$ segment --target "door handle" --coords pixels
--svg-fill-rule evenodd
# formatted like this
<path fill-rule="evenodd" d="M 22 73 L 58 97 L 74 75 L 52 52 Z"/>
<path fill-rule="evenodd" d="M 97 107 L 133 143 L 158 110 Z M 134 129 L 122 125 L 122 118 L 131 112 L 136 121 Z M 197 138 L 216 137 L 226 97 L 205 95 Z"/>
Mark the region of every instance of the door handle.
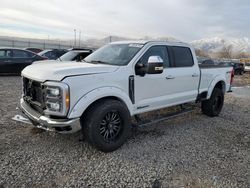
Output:
<path fill-rule="evenodd" d="M 166 78 L 167 80 L 172 79 L 176 78 L 175 77 L 171 75 L 168 75 Z"/>
<path fill-rule="evenodd" d="M 191 77 L 198 77 L 200 75 L 196 73 L 195 73 L 191 75 L 193 76 Z"/>
<path fill-rule="evenodd" d="M 11 62 L 11 60 L 5 60 L 4 62 L 9 63 L 7 62 Z"/>

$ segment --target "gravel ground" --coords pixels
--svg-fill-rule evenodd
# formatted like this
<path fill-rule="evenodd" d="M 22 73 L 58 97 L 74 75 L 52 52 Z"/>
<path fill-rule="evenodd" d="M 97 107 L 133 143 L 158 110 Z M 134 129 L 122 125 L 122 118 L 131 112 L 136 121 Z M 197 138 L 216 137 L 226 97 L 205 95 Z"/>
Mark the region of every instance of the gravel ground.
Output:
<path fill-rule="evenodd" d="M 247 85 L 250 86 L 250 72 L 246 72 L 245 74 L 241 75 L 235 75 L 233 85 L 236 86 L 243 86 Z"/>
<path fill-rule="evenodd" d="M 106 154 L 98 151 L 85 142 L 79 142 L 79 134 L 69 135 L 62 135 L 50 132 L 46 132 L 12 121 L 11 118 L 17 113 L 16 108 L 21 91 L 20 77 L 0 77 L 0 125 L 1 129 L 0 136 L 0 187 L 151 187 L 158 184 L 164 187 L 250 187 L 250 103 L 249 99 L 237 98 L 230 94 L 227 95 L 222 113 L 219 117 L 211 118 L 202 115 L 198 109 L 185 115 L 149 127 L 139 128 L 123 146 L 115 152 Z"/>

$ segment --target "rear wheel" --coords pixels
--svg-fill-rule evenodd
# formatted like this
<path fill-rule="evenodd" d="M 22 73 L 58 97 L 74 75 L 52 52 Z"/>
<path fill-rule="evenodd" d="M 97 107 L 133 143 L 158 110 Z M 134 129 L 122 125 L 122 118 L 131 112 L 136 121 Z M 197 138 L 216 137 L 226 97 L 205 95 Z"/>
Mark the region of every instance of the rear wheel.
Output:
<path fill-rule="evenodd" d="M 224 94 L 222 90 L 218 88 L 215 88 L 213 91 L 211 96 L 209 100 L 202 101 L 202 106 L 201 104 L 202 112 L 205 114 L 211 117 L 218 116 L 220 113 L 222 109 L 224 102 Z"/>
<path fill-rule="evenodd" d="M 87 140 L 98 149 L 104 152 L 110 152 L 115 150 L 119 148 L 126 140 L 129 134 L 131 125 L 130 124 L 130 115 L 125 105 L 119 101 L 115 100 L 104 100 L 97 103 L 90 107 L 87 113 L 82 119 L 82 123 L 84 134 Z"/>

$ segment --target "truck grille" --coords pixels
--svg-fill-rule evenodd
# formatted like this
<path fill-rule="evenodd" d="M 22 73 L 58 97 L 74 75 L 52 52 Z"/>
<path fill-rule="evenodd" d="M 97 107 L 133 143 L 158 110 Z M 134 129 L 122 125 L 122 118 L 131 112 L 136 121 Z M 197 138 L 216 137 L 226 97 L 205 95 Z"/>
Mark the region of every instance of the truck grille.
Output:
<path fill-rule="evenodd" d="M 44 98 L 44 87 L 42 83 L 36 81 L 23 77 L 23 97 L 24 101 L 26 101 L 33 109 L 38 111 L 39 113 L 43 114 L 43 110 L 45 109 Z"/>

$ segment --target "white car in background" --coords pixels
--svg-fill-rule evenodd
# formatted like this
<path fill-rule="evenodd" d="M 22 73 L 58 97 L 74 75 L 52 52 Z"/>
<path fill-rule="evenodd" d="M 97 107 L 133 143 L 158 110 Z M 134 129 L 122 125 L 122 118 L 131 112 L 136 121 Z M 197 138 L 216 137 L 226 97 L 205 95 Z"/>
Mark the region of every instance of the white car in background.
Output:
<path fill-rule="evenodd" d="M 63 55 L 56 60 L 58 60 L 63 62 L 70 61 L 75 61 L 79 62 L 81 61 L 93 52 L 93 50 L 89 49 L 82 49 L 78 48 L 80 49 L 75 48 L 77 49 L 72 49 L 68 52 Z"/>
<path fill-rule="evenodd" d="M 250 72 L 250 63 L 245 63 L 245 72 Z"/>

